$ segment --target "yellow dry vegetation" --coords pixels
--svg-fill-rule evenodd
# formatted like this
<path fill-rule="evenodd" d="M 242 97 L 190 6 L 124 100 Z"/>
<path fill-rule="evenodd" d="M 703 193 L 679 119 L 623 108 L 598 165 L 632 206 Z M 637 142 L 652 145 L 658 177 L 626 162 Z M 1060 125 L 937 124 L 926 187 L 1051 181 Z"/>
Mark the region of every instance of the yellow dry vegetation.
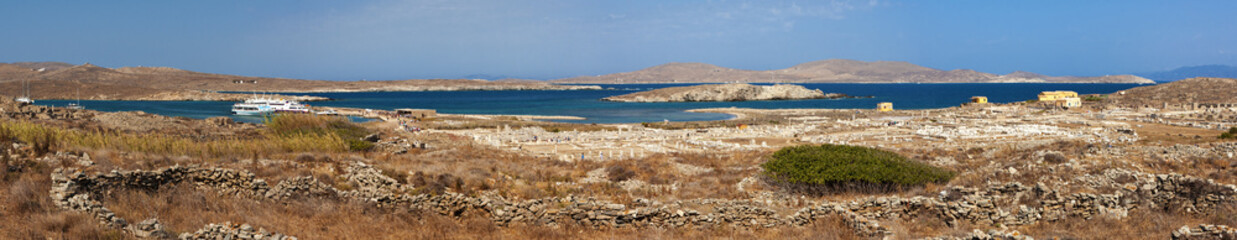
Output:
<path fill-rule="evenodd" d="M 0 137 L 30 143 L 38 148 L 43 147 L 101 149 L 158 154 L 206 157 L 257 154 L 304 152 L 335 153 L 348 151 L 348 143 L 335 133 L 311 133 L 265 134 L 261 137 L 248 139 L 236 138 L 208 140 L 197 140 L 184 137 L 158 134 L 141 134 L 107 131 L 93 131 L 73 130 L 48 126 L 26 121 L 2 121 L 0 125 Z"/>

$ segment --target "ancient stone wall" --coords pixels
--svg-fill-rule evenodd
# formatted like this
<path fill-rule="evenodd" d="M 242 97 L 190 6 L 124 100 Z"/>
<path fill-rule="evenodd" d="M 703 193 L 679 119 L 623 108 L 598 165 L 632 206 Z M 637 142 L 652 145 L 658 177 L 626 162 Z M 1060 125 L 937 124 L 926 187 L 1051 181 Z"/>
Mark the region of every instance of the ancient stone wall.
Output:
<path fill-rule="evenodd" d="M 700 227 L 723 226 L 742 228 L 760 228 L 806 225 L 824 217 L 837 216 L 864 236 L 884 236 L 892 233 L 878 221 L 929 216 L 954 226 L 961 222 L 989 225 L 1017 226 L 1074 217 L 1085 219 L 1098 216 L 1122 218 L 1134 208 L 1177 210 L 1192 213 L 1204 212 L 1221 205 L 1237 203 L 1237 187 L 1216 183 L 1210 180 L 1173 174 L 1152 174 L 1122 170 L 1110 170 L 1087 184 L 1107 186 L 1118 190 L 1104 194 L 1079 193 L 1065 194 L 1039 184 L 1028 186 L 1015 182 L 980 188 L 953 187 L 934 197 L 878 197 L 848 202 L 816 202 L 789 215 L 780 215 L 765 202 L 752 200 L 697 199 L 674 203 L 650 203 L 646 200 L 627 205 L 587 198 L 571 197 L 509 201 L 501 197 L 472 197 L 454 193 L 407 195 L 412 186 L 401 184 L 367 164 L 356 162 L 347 167 L 343 176 L 355 189 L 340 190 L 309 177 L 290 178 L 272 187 L 249 172 L 227 169 L 190 166 L 175 166 L 153 171 L 114 171 L 109 173 L 89 175 L 73 169 L 57 169 L 52 176 L 54 184 L 51 194 L 59 207 L 91 214 L 108 226 L 128 231 L 137 236 L 174 236 L 161 228 L 156 220 L 148 220 L 138 224 L 130 224 L 107 209 L 99 199 L 106 192 L 124 188 L 155 189 L 173 184 L 190 183 L 202 188 L 216 190 L 226 195 L 279 201 L 296 196 L 346 198 L 372 203 L 384 207 L 418 209 L 446 216 L 461 216 L 467 214 L 484 214 L 501 227 L 515 223 L 549 225 L 568 223 L 597 227 Z M 219 236 L 265 236 L 261 239 L 283 239 L 287 236 L 230 223 L 209 225 L 196 232 L 178 234 L 183 239 L 207 239 Z M 696 208 L 684 207 L 688 202 Z"/>

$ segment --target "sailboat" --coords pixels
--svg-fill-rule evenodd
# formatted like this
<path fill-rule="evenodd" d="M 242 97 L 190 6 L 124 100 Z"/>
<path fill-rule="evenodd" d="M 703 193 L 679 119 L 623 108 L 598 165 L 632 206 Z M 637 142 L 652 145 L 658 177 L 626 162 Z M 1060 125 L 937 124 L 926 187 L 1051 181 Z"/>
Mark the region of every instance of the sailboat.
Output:
<path fill-rule="evenodd" d="M 76 109 L 81 110 L 79 109 L 84 109 L 84 107 L 80 105 L 80 86 L 81 88 L 80 82 L 76 91 L 76 103 L 69 103 L 66 107 L 66 108 L 71 109 Z"/>
<path fill-rule="evenodd" d="M 30 98 L 30 90 L 29 81 L 28 79 L 24 79 L 23 84 L 23 96 L 22 96 L 15 98 L 15 101 L 21 103 L 29 104 L 33 104 L 34 103 L 33 99 Z"/>

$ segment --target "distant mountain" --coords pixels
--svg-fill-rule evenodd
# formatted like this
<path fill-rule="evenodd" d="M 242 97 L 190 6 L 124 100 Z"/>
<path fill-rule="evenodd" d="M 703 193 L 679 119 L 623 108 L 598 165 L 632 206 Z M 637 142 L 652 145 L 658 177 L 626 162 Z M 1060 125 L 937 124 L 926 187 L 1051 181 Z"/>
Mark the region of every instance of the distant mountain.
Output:
<path fill-rule="evenodd" d="M 670 63 L 651 67 L 637 71 L 594 76 L 588 76 L 551 80 L 558 83 L 720 83 L 747 82 L 835 83 L 1024 83 L 1031 82 L 1054 83 L 1153 83 L 1153 81 L 1133 75 L 1123 75 L 1092 77 L 1075 77 L 1069 76 L 1055 77 L 1026 72 L 1016 72 L 1005 75 L 999 75 L 966 69 L 960 69 L 945 71 L 925 67 L 905 62 L 891 61 L 880 61 L 868 62 L 839 59 L 833 59 L 800 64 L 785 69 L 761 71 L 734 69 L 703 63 Z"/>
<path fill-rule="evenodd" d="M 1172 70 L 1166 71 L 1142 73 L 1137 75 L 1151 79 L 1158 82 L 1167 82 L 1190 78 L 1199 77 L 1233 78 L 1237 78 L 1237 66 L 1219 65 L 1202 65 L 1196 66 L 1183 67 Z"/>
<path fill-rule="evenodd" d="M 511 79 L 517 79 L 517 77 L 515 77 L 504 75 L 481 74 L 480 74 L 470 74 L 472 75 L 467 75 L 462 77 L 462 79 L 475 79 L 490 80 Z"/>

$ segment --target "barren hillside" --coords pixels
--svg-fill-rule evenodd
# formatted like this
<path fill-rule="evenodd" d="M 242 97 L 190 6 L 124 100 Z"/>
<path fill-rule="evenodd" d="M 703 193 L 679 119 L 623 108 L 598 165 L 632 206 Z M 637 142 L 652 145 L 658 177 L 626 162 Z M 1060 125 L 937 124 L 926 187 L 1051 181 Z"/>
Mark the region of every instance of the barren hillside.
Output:
<path fill-rule="evenodd" d="M 1107 101 L 1119 104 L 1128 105 L 1162 104 L 1166 103 L 1174 105 L 1179 104 L 1202 103 L 1237 103 L 1237 79 L 1227 78 L 1191 78 L 1157 85 L 1133 88 L 1123 91 L 1124 94 L 1111 94 Z"/>
<path fill-rule="evenodd" d="M 167 67 L 127 67 L 112 69 L 89 64 L 67 67 L 52 63 L 25 63 L 21 64 L 0 64 L 0 84 L 5 91 L 0 94 L 18 95 L 22 88 L 22 81 L 30 82 L 32 97 L 40 99 L 76 99 L 78 89 L 83 99 L 138 100 L 175 100 L 181 98 L 193 100 L 228 98 L 212 92 L 223 91 L 248 92 L 252 91 L 273 92 L 349 92 L 372 91 L 442 91 L 465 90 L 552 90 L 599 89 L 595 86 L 565 86 L 536 81 L 518 80 L 491 81 L 479 80 L 453 79 L 372 81 L 334 81 L 252 77 L 195 72 Z M 44 66 L 44 72 L 27 66 Z"/>

